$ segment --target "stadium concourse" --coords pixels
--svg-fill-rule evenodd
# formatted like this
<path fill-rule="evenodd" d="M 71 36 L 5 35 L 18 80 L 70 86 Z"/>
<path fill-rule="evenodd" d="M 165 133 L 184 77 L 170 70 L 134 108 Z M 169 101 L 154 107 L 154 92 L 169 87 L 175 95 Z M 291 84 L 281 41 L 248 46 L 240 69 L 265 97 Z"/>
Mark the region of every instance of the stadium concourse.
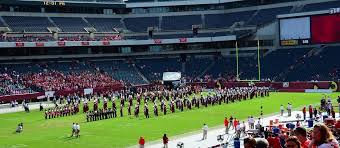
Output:
<path fill-rule="evenodd" d="M 234 138 L 236 134 L 235 130 L 229 130 L 229 134 L 225 134 L 225 127 L 221 125 L 221 126 L 209 128 L 208 133 L 207 139 L 206 140 L 202 140 L 202 135 L 203 137 L 202 131 L 199 131 L 185 134 L 176 136 L 174 137 L 170 137 L 168 145 L 171 148 L 177 148 L 179 143 L 183 143 L 183 147 L 194 148 L 234 148 Z M 286 127 L 286 123 L 291 123 L 296 124 L 296 120 L 302 120 L 296 118 L 298 114 L 302 116 L 302 115 L 301 111 L 293 111 L 291 116 L 289 118 L 287 113 L 282 116 L 278 114 L 270 115 L 266 117 L 262 118 L 260 122 L 262 126 L 267 127 L 271 124 L 270 123 L 271 119 L 274 123 L 278 118 L 278 124 L 273 123 L 273 127 L 283 123 L 283 127 Z M 164 144 L 160 141 L 153 141 L 155 142 L 150 142 L 145 145 L 148 148 L 161 148 Z M 244 145 L 243 139 L 249 136 L 245 135 L 242 135 L 240 139 L 240 146 L 243 147 Z M 311 127 L 308 127 L 308 120 L 304 122 L 301 122 L 301 126 L 307 128 L 307 129 L 311 129 Z M 217 140 L 219 135 L 223 135 L 223 144 Z M 336 113 L 336 120 L 340 119 L 339 114 L 340 113 Z M 319 122 L 314 122 L 313 124 L 321 123 L 323 121 L 321 120 L 317 121 Z M 249 130 L 248 126 L 249 126 L 247 122 L 246 124 L 246 130 Z M 135 146 L 133 147 L 137 147 L 139 146 Z M 255 130 L 250 130 L 253 131 Z"/>

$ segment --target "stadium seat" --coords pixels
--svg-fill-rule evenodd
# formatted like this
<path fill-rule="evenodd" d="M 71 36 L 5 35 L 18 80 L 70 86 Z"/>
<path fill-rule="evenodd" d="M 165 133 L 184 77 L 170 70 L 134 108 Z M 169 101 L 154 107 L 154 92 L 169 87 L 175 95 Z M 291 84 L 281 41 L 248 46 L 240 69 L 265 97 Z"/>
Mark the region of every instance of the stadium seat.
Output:
<path fill-rule="evenodd" d="M 147 32 L 148 27 L 159 27 L 159 18 L 157 17 L 138 17 L 136 18 L 125 18 L 124 21 L 126 28 L 131 31 L 136 32 Z M 137 24 L 139 25 L 136 25 Z"/>
<path fill-rule="evenodd" d="M 122 19 L 120 18 L 86 18 L 86 19 L 89 23 L 90 24 L 96 28 L 97 32 L 113 32 L 114 30 L 114 28 L 123 28 L 123 26 L 120 21 Z"/>
<path fill-rule="evenodd" d="M 54 25 L 45 17 L 33 17 L 15 16 L 2 16 L 3 18 L 12 30 L 12 31 L 17 32 L 49 32 L 47 28 L 48 27 L 54 27 Z"/>
<path fill-rule="evenodd" d="M 90 27 L 82 18 L 78 18 L 60 17 L 53 17 L 51 18 L 58 27 L 64 32 L 86 32 L 85 27 Z M 71 24 L 73 25 L 70 25 Z"/>
<path fill-rule="evenodd" d="M 201 25 L 202 23 L 201 16 L 199 15 L 185 15 L 181 16 L 163 16 L 162 21 L 162 27 L 160 27 L 164 30 L 192 30 L 192 25 Z"/>

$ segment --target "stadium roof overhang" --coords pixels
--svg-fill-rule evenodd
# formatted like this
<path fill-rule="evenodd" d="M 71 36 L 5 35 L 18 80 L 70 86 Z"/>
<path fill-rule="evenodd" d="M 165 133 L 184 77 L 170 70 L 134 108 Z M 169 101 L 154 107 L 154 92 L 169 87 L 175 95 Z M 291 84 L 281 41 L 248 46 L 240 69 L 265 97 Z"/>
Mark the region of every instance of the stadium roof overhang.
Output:
<path fill-rule="evenodd" d="M 220 4 L 233 2 L 242 1 L 244 0 L 182 0 L 180 1 L 171 1 L 153 2 L 144 2 L 130 3 L 126 3 L 126 7 L 129 8 L 134 8 L 151 7 L 159 7 L 172 6 L 176 6 L 193 5 L 198 5 L 215 4 Z"/>

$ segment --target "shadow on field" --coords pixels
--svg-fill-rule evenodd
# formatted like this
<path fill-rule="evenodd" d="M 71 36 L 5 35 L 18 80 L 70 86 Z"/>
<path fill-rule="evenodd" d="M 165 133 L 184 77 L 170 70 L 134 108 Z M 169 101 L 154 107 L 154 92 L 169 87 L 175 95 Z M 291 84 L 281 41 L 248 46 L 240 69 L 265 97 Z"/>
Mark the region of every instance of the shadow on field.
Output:
<path fill-rule="evenodd" d="M 79 138 L 73 136 L 73 137 L 68 136 L 64 138 L 65 141 L 74 140 Z"/>

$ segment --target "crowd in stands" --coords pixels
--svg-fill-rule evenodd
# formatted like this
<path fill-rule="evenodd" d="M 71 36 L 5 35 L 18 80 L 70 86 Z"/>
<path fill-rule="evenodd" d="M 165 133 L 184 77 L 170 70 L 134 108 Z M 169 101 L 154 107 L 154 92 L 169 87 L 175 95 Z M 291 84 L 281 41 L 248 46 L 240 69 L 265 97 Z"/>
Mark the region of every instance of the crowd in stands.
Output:
<path fill-rule="evenodd" d="M 27 74 L 23 76 L 23 84 L 27 85 L 28 86 L 33 85 L 41 88 L 45 91 L 55 90 L 53 91 L 62 90 L 75 90 L 83 88 L 109 87 L 120 83 L 120 82 L 115 80 L 110 76 L 107 74 L 98 72 L 94 72 L 86 71 L 78 73 L 68 73 L 66 74 L 61 72 L 55 71 L 51 71 L 49 72 L 43 72 L 39 73 Z"/>
<path fill-rule="evenodd" d="M 44 36 L 37 36 L 29 35 L 25 35 L 21 37 L 15 37 L 0 35 L 0 41 L 3 42 L 39 42 L 58 41 L 107 41 L 122 40 L 122 37 L 119 35 L 115 35 L 97 36 L 93 38 L 92 38 L 89 36 L 82 35 L 64 36 L 58 38 L 58 40 L 57 40 L 53 37 L 48 35 Z"/>
<path fill-rule="evenodd" d="M 34 91 L 27 87 L 26 87 L 20 83 L 16 75 L 6 73 L 2 73 L 1 75 L 0 73 L 0 96 L 5 95 L 13 95 L 24 94 L 33 93 Z"/>
<path fill-rule="evenodd" d="M 59 37 L 58 41 L 107 41 L 122 40 L 122 37 L 119 35 L 115 35 L 101 36 L 97 36 L 93 38 L 92 38 L 89 36 L 82 35 L 78 35 L 76 36 L 71 36 Z"/>
<path fill-rule="evenodd" d="M 162 76 L 163 72 L 182 72 L 182 82 L 207 82 L 218 79 L 220 83 L 237 81 L 235 58 L 219 57 L 214 58 L 208 57 L 203 57 L 186 59 L 176 58 L 162 58 L 148 59 L 140 59 L 134 60 L 129 63 L 124 60 L 107 59 L 90 61 L 86 60 L 82 61 L 68 61 L 21 64 L 4 64 L 0 65 L 1 74 L 0 77 L 0 94 L 3 95 L 28 93 L 33 92 L 30 88 L 33 86 L 39 87 L 34 91 L 61 90 L 68 90 L 84 88 L 88 87 L 92 88 L 97 87 L 108 87 L 112 84 L 120 83 L 118 80 L 133 84 L 144 84 L 155 81 L 162 80 Z M 340 78 L 339 71 L 339 66 L 336 62 L 336 57 L 339 53 L 336 47 L 328 47 L 322 50 L 314 49 L 279 49 L 274 51 L 262 58 L 261 67 L 261 78 L 265 81 L 327 81 L 332 80 L 336 81 Z M 244 63 L 239 65 L 239 79 L 257 79 L 258 73 L 257 64 L 250 64 L 255 62 L 248 58 L 239 60 Z"/>
<path fill-rule="evenodd" d="M 55 39 L 51 36 L 35 36 L 29 35 L 25 35 L 22 37 L 2 37 L 3 42 L 4 41 L 13 42 L 41 42 L 54 41 Z"/>
<path fill-rule="evenodd" d="M 291 148 L 339 148 L 338 137 L 339 139 L 339 125 L 338 123 L 334 125 L 321 124 L 317 124 L 310 130 L 300 126 L 292 129 L 286 132 L 280 132 L 276 133 L 272 132 L 268 132 L 264 137 L 255 139 L 254 137 L 248 137 L 244 139 L 244 148 L 284 148 L 284 147 Z"/>

